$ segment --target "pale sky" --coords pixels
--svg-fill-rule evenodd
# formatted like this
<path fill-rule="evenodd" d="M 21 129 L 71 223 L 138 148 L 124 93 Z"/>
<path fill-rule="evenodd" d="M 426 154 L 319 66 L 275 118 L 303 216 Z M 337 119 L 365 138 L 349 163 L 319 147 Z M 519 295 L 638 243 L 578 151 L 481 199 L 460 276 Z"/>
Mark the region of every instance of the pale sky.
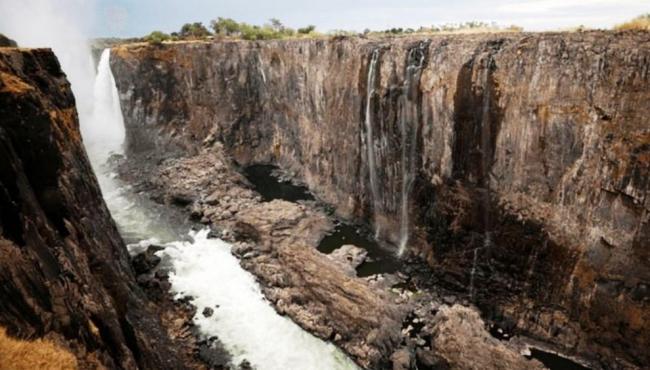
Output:
<path fill-rule="evenodd" d="M 105 36 L 141 36 L 155 29 L 167 32 L 178 30 L 183 23 L 201 21 L 208 26 L 210 20 L 220 16 L 255 24 L 261 24 L 273 17 L 278 18 L 291 27 L 298 27 L 313 23 L 321 31 L 340 29 L 361 31 L 366 28 L 383 29 L 394 27 L 413 27 L 476 20 L 490 22 L 494 21 L 502 25 L 516 24 L 533 31 L 562 29 L 582 25 L 597 28 L 607 28 L 643 13 L 650 13 L 650 0 L 458 0 L 454 1 L 424 0 L 322 0 L 318 1 L 290 0 L 261 1 L 256 0 L 99 0 L 95 11 L 97 18 L 95 34 Z"/>
<path fill-rule="evenodd" d="M 270 18 L 277 18 L 293 28 L 314 24 L 322 32 L 338 29 L 361 31 L 365 29 L 380 30 L 395 27 L 412 28 L 470 21 L 495 22 L 504 26 L 516 24 L 530 31 L 561 30 L 583 25 L 592 28 L 608 28 L 644 13 L 650 13 L 650 0 L 443 0 L 322 0 L 318 1 L 300 0 L 61 0 L 0 0 L 0 32 L 14 33 L 17 28 L 36 29 L 43 18 L 50 25 L 54 19 L 66 28 L 74 27 L 88 37 L 102 37 L 109 36 L 124 37 L 143 36 L 154 30 L 170 32 L 179 30 L 183 23 L 201 21 L 208 27 L 210 20 L 220 16 L 254 24 L 263 24 Z"/>

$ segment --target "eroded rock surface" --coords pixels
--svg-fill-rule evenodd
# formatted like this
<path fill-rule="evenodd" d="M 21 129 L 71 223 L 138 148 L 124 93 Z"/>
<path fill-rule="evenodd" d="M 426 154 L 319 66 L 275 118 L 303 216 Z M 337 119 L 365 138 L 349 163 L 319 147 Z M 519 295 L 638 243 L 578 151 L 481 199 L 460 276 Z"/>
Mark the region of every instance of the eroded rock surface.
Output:
<path fill-rule="evenodd" d="M 439 366 L 452 364 L 451 368 L 460 370 L 499 369 L 523 369 L 540 370 L 547 369 L 541 363 L 535 360 L 528 360 L 515 350 L 507 346 L 498 340 L 490 336 L 484 329 L 485 325 L 478 312 L 469 308 L 458 305 L 448 306 L 443 304 L 434 319 L 431 345 L 433 357 L 439 357 L 436 362 Z"/>
<path fill-rule="evenodd" d="M 350 276 L 356 276 L 356 268 L 362 264 L 367 257 L 368 253 L 367 251 L 354 245 L 346 244 L 335 250 L 330 254 L 329 253 L 329 258 L 335 261 L 336 263 L 344 268 Z"/>

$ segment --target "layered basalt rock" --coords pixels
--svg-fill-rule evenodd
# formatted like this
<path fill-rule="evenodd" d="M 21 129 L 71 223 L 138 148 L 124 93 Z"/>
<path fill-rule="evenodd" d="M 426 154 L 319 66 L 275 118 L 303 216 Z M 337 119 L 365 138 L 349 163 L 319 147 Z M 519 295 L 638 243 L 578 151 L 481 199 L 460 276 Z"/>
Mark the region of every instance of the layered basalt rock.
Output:
<path fill-rule="evenodd" d="M 426 258 L 438 283 L 466 294 L 491 317 L 514 322 L 520 330 L 611 367 L 640 366 L 650 363 L 646 349 L 650 344 L 649 248 L 650 130 L 646 117 L 650 114 L 650 34 L 643 32 L 593 32 L 581 33 L 436 36 L 428 38 L 306 40 L 255 42 L 195 42 L 115 47 L 111 64 L 121 96 L 130 153 L 142 151 L 197 153 L 204 139 L 218 140 L 239 164 L 274 163 L 298 175 L 323 201 L 333 204 L 343 217 L 373 221 L 383 239 L 398 244 L 406 221 L 409 251 Z M 373 199 L 368 164 L 375 162 L 379 199 Z M 369 67 L 374 64 L 377 73 L 370 79 Z M 366 135 L 369 121 L 374 134 Z M 375 154 L 370 162 L 368 145 Z"/>
<path fill-rule="evenodd" d="M 65 344 L 78 358 L 79 368 L 161 369 L 166 368 L 185 368 L 187 364 L 158 318 L 159 312 L 146 298 L 136 284 L 125 246 L 107 209 L 83 146 L 72 91 L 52 50 L 0 48 L 0 287 L 0 324 L 11 336 L 26 339 L 46 337 Z"/>

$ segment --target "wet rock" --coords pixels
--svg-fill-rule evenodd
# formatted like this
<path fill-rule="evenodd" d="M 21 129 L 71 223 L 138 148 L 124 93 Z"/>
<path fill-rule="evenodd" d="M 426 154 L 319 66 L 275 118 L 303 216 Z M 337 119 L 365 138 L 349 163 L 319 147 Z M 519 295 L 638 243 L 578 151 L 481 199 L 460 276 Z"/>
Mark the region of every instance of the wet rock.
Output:
<path fill-rule="evenodd" d="M 165 248 L 153 246 L 151 246 L 144 252 L 139 254 L 132 258 L 131 263 L 135 271 L 136 275 L 144 274 L 154 269 L 161 262 L 161 258 L 155 255 L 154 253 Z"/>
<path fill-rule="evenodd" d="M 215 310 L 209 307 L 205 307 L 202 312 L 202 315 L 207 318 L 211 317 L 213 315 L 214 311 Z"/>
<path fill-rule="evenodd" d="M 198 355 L 201 360 L 211 369 L 227 369 L 231 363 L 232 358 L 230 354 L 225 350 L 223 345 L 217 337 L 211 337 L 211 338 L 199 344 Z"/>
<path fill-rule="evenodd" d="M 248 360 L 243 360 L 239 365 L 239 369 L 242 370 L 254 370 L 254 369 Z"/>

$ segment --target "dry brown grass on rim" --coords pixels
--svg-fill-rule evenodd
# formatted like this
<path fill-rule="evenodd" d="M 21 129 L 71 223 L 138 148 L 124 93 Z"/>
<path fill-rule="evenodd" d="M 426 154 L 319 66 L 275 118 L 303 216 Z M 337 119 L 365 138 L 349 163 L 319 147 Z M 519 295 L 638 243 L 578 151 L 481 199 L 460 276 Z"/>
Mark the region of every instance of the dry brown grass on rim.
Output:
<path fill-rule="evenodd" d="M 646 14 L 637 17 L 629 21 L 622 24 L 616 26 L 615 29 L 623 31 L 624 30 L 641 30 L 650 31 L 650 14 Z"/>
<path fill-rule="evenodd" d="M 78 368 L 76 358 L 69 352 L 50 341 L 41 339 L 30 341 L 21 340 L 9 337 L 4 328 L 0 328 L 0 370 L 72 370 Z"/>

